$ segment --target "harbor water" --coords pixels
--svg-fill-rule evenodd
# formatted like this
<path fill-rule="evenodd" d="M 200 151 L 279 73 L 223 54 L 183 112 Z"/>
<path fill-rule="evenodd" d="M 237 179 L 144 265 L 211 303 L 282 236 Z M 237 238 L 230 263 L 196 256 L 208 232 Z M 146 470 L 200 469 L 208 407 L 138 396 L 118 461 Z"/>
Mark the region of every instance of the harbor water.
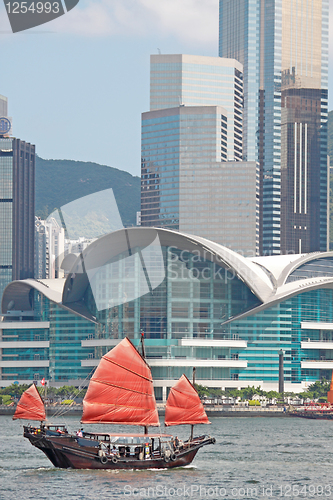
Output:
<path fill-rule="evenodd" d="M 191 466 L 169 470 L 121 471 L 103 471 L 60 469 L 55 468 L 42 453 L 31 445 L 22 435 L 22 421 L 14 421 L 8 416 L 0 416 L 0 500 L 41 500 L 48 499 L 79 500 L 152 498 L 161 499 L 214 499 L 311 498 L 333 498 L 333 421 L 311 420 L 292 418 L 250 418 L 211 418 L 211 426 L 196 426 L 197 435 L 207 432 L 216 438 L 216 444 L 205 447 L 199 451 Z M 167 432 L 187 440 L 190 431 L 188 426 L 168 428 Z M 76 431 L 81 426 L 77 417 L 68 417 L 61 423 L 66 423 L 70 432 Z M 85 430 L 110 431 L 110 426 L 85 426 Z M 117 428 L 128 433 L 128 427 Z M 132 428 L 136 433 L 139 428 Z"/>

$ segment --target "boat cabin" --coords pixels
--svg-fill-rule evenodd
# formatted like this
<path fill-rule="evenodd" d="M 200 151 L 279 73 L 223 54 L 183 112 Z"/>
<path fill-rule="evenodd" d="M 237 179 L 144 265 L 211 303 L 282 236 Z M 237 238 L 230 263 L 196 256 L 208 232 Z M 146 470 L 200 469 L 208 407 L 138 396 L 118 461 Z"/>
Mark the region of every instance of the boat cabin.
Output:
<path fill-rule="evenodd" d="M 147 435 L 141 434 L 122 434 L 96 433 L 84 432 L 82 437 L 77 438 L 78 445 L 99 448 L 100 455 L 111 456 L 113 455 L 117 457 L 124 458 L 126 457 L 131 458 L 146 459 L 155 456 L 159 456 L 168 449 L 171 453 L 173 450 L 173 436 L 168 434 L 151 434 Z"/>

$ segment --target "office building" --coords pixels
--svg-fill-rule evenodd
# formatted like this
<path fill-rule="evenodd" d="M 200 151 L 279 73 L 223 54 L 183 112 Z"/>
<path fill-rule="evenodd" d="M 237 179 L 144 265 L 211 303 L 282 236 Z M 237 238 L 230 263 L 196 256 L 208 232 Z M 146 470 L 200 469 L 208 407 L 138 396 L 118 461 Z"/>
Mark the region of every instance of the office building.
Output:
<path fill-rule="evenodd" d="M 328 83 L 328 0 L 220 0 L 220 25 L 219 56 L 237 59 L 243 64 L 244 84 L 244 116 L 243 120 L 244 138 L 243 142 L 244 156 L 247 160 L 259 160 L 261 168 L 261 253 L 270 254 L 322 251 L 327 249 L 327 101 Z"/>
<path fill-rule="evenodd" d="M 150 111 L 169 108 L 174 108 L 182 105 L 187 106 L 219 106 L 224 108 L 226 117 L 228 121 L 227 142 L 227 151 L 226 160 L 231 161 L 239 161 L 243 160 L 242 139 L 243 99 L 243 68 L 237 60 L 216 57 L 197 56 L 180 54 L 176 55 L 151 55 L 150 62 Z"/>
<path fill-rule="evenodd" d="M 140 225 L 171 228 L 211 239 L 245 255 L 257 255 L 259 250 L 259 172 L 256 162 L 228 162 L 226 145 L 229 123 L 225 109 L 218 106 L 179 106 L 174 108 L 155 110 L 142 114 L 141 224 Z"/>
<path fill-rule="evenodd" d="M 46 221 L 36 217 L 35 220 L 35 278 L 59 278 L 64 277 L 64 272 L 61 267 L 61 263 L 64 257 L 65 247 L 65 231 L 52 216 Z"/>
<path fill-rule="evenodd" d="M 8 101 L 7 97 L 0 95 L 0 117 L 7 117 L 8 115 Z"/>
<path fill-rule="evenodd" d="M 4 135 L 0 136 L 0 267 L 0 297 L 5 287 L 10 281 L 34 277 L 34 226 L 35 216 L 34 212 L 35 204 L 35 146 L 21 140 Z"/>
<path fill-rule="evenodd" d="M 259 165 L 255 162 L 216 162 L 208 164 L 184 164 L 180 172 L 179 203 L 179 230 L 184 233 L 197 235 L 223 245 L 245 256 L 252 256 L 259 255 Z"/>
<path fill-rule="evenodd" d="M 223 108 L 216 106 L 179 106 L 174 108 L 151 111 L 142 114 L 142 132 L 141 197 L 141 225 L 145 225 L 179 229 L 180 220 L 179 205 L 181 195 L 180 188 L 180 177 L 182 173 L 183 165 L 199 165 L 215 162 L 221 162 L 227 160 L 227 123 L 226 112 Z"/>
<path fill-rule="evenodd" d="M 25 280 L 8 285 L 3 296 L 2 309 L 5 319 L 1 324 L 0 386 L 9 385 L 15 380 L 27 382 L 45 376 L 54 384 L 73 382 L 78 386 L 97 364 L 101 356 L 127 335 L 138 347 L 142 330 L 145 334 L 146 355 L 152 368 L 156 398 L 165 399 L 168 390 L 183 372 L 190 377 L 194 365 L 198 384 L 217 388 L 260 387 L 266 390 L 277 390 L 279 377 L 279 350 L 285 351 L 284 368 L 285 391 L 302 391 L 310 384 L 324 376 L 328 379 L 333 368 L 333 252 L 310 254 L 245 258 L 225 247 L 203 238 L 186 235 L 172 230 L 148 228 L 130 228 L 111 233 L 99 239 L 86 248 L 73 264 L 67 278 L 55 280 Z M 154 252 L 150 263 L 148 247 L 157 240 L 163 257 L 160 270 Z M 104 307 L 97 307 L 95 297 L 103 299 Z M 165 277 L 162 281 L 156 281 L 157 274 Z M 126 302 L 135 293 L 136 298 Z"/>

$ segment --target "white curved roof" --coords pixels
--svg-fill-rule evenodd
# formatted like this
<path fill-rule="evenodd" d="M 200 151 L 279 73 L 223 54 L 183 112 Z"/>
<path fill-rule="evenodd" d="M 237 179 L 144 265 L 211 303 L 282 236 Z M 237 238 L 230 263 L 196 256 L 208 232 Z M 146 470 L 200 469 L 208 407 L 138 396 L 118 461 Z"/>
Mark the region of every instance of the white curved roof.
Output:
<path fill-rule="evenodd" d="M 31 288 L 38 290 L 51 300 L 64 307 L 92 321 L 96 320 L 82 305 L 82 299 L 89 282 L 87 275 L 87 271 L 99 268 L 121 253 L 128 252 L 131 256 L 131 248 L 145 248 L 158 238 L 161 246 L 174 247 L 191 253 L 198 252 L 204 259 L 209 260 L 229 270 L 246 284 L 263 304 L 239 316 L 240 318 L 271 306 L 287 298 L 302 292 L 320 288 L 333 288 L 333 277 L 312 277 L 286 283 L 287 279 L 293 271 L 304 264 L 320 258 L 333 258 L 333 252 L 305 254 L 246 258 L 235 252 L 223 246 L 198 236 L 190 235 L 167 229 L 139 227 L 119 230 L 108 234 L 92 242 L 74 262 L 66 280 L 35 280 L 31 279 L 13 282 L 8 285 L 4 292 L 2 302 L 2 312 L 6 313 L 9 302 L 14 298 L 17 302 L 14 309 L 28 305 L 28 295 Z"/>

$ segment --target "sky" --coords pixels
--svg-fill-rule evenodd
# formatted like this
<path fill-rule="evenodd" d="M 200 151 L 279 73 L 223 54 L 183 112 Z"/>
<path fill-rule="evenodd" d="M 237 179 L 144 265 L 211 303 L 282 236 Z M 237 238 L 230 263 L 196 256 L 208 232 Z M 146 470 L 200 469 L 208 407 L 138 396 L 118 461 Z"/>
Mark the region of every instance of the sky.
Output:
<path fill-rule="evenodd" d="M 218 56 L 218 0 L 80 0 L 79 4 L 65 15 L 39 27 L 13 34 L 5 11 L 4 2 L 0 3 L 0 40 L 1 44 L 0 93 L 8 98 L 9 104 L 8 114 L 13 118 L 13 135 L 36 145 L 37 154 L 43 158 L 91 161 L 128 171 L 134 175 L 140 176 L 140 139 L 141 113 L 149 110 L 149 61 L 151 53 L 173 54 L 180 53 L 211 56 Z M 332 89 L 329 109 L 333 109 L 333 0 L 330 0 L 330 85 Z"/>

